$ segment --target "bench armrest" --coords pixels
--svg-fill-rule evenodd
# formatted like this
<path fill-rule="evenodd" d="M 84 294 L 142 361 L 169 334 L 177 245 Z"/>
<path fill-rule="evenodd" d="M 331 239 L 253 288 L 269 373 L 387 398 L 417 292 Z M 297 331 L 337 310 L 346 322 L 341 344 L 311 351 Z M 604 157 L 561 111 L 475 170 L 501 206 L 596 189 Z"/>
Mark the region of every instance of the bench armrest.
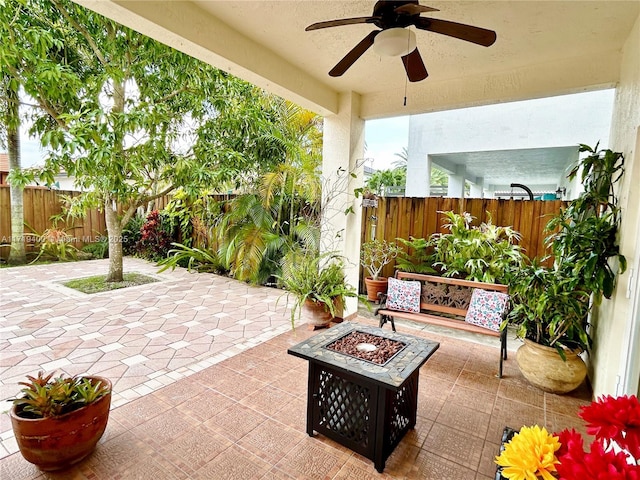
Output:
<path fill-rule="evenodd" d="M 386 309 L 387 293 L 382 292 L 378 292 L 378 300 L 379 306 L 375 311 L 375 315 L 378 315 L 378 312 L 383 309 Z"/>

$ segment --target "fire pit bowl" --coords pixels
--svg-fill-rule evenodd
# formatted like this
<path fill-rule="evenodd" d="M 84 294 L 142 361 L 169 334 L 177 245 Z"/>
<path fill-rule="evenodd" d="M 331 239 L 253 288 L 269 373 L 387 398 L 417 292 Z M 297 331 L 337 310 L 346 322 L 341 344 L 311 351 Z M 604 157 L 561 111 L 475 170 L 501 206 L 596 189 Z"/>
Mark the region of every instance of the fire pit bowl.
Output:
<path fill-rule="evenodd" d="M 440 344 L 421 338 L 350 322 L 344 322 L 290 348 L 287 353 L 307 360 L 309 364 L 307 407 L 307 433 L 311 436 L 318 432 L 372 460 L 378 472 L 383 472 L 386 460 L 408 430 L 414 428 L 416 420 L 419 369 L 438 348 Z M 381 353 L 385 354 L 374 362 Z"/>

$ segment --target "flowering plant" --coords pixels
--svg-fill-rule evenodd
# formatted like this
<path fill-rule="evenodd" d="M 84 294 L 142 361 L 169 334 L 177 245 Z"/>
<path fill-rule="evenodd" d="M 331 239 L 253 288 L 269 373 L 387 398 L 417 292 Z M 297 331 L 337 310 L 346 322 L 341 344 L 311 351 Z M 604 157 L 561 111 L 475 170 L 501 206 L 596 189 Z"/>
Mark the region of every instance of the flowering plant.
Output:
<path fill-rule="evenodd" d="M 565 480 L 640 480 L 640 403 L 636 396 L 623 396 L 619 397 L 605 396 L 587 406 L 581 407 L 579 416 L 586 421 L 587 433 L 595 437 L 590 446 L 590 452 L 585 452 L 583 436 L 573 429 L 566 429 L 556 435 L 549 434 L 545 429 L 537 426 L 523 427 L 513 437 L 496 459 L 496 463 L 502 467 L 502 476 L 511 480 L 550 480 L 554 479 Z"/>

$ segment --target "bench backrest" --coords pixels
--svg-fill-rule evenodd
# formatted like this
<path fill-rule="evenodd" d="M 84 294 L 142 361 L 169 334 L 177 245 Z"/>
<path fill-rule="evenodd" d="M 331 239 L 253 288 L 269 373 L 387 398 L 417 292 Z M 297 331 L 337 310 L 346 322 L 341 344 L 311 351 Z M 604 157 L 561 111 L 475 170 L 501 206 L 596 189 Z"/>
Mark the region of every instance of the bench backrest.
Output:
<path fill-rule="evenodd" d="M 416 280 L 422 282 L 421 295 L 421 310 L 425 310 L 454 315 L 465 316 L 467 312 L 471 298 L 472 293 L 474 288 L 479 288 L 485 290 L 496 291 L 508 294 L 508 285 L 488 283 L 445 277 L 414 273 L 397 271 L 395 277 L 404 280 Z"/>

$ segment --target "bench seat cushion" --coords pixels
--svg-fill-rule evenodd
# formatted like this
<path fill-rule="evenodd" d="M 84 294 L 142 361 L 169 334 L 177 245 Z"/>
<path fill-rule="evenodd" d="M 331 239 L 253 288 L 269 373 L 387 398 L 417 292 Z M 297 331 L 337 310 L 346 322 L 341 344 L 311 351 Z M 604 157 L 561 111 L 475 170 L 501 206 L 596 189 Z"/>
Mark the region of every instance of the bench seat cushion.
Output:
<path fill-rule="evenodd" d="M 503 321 L 509 298 L 508 294 L 476 288 L 473 291 L 470 303 L 465 319 L 468 323 L 492 330 L 496 332 L 500 330 L 500 326 Z"/>

